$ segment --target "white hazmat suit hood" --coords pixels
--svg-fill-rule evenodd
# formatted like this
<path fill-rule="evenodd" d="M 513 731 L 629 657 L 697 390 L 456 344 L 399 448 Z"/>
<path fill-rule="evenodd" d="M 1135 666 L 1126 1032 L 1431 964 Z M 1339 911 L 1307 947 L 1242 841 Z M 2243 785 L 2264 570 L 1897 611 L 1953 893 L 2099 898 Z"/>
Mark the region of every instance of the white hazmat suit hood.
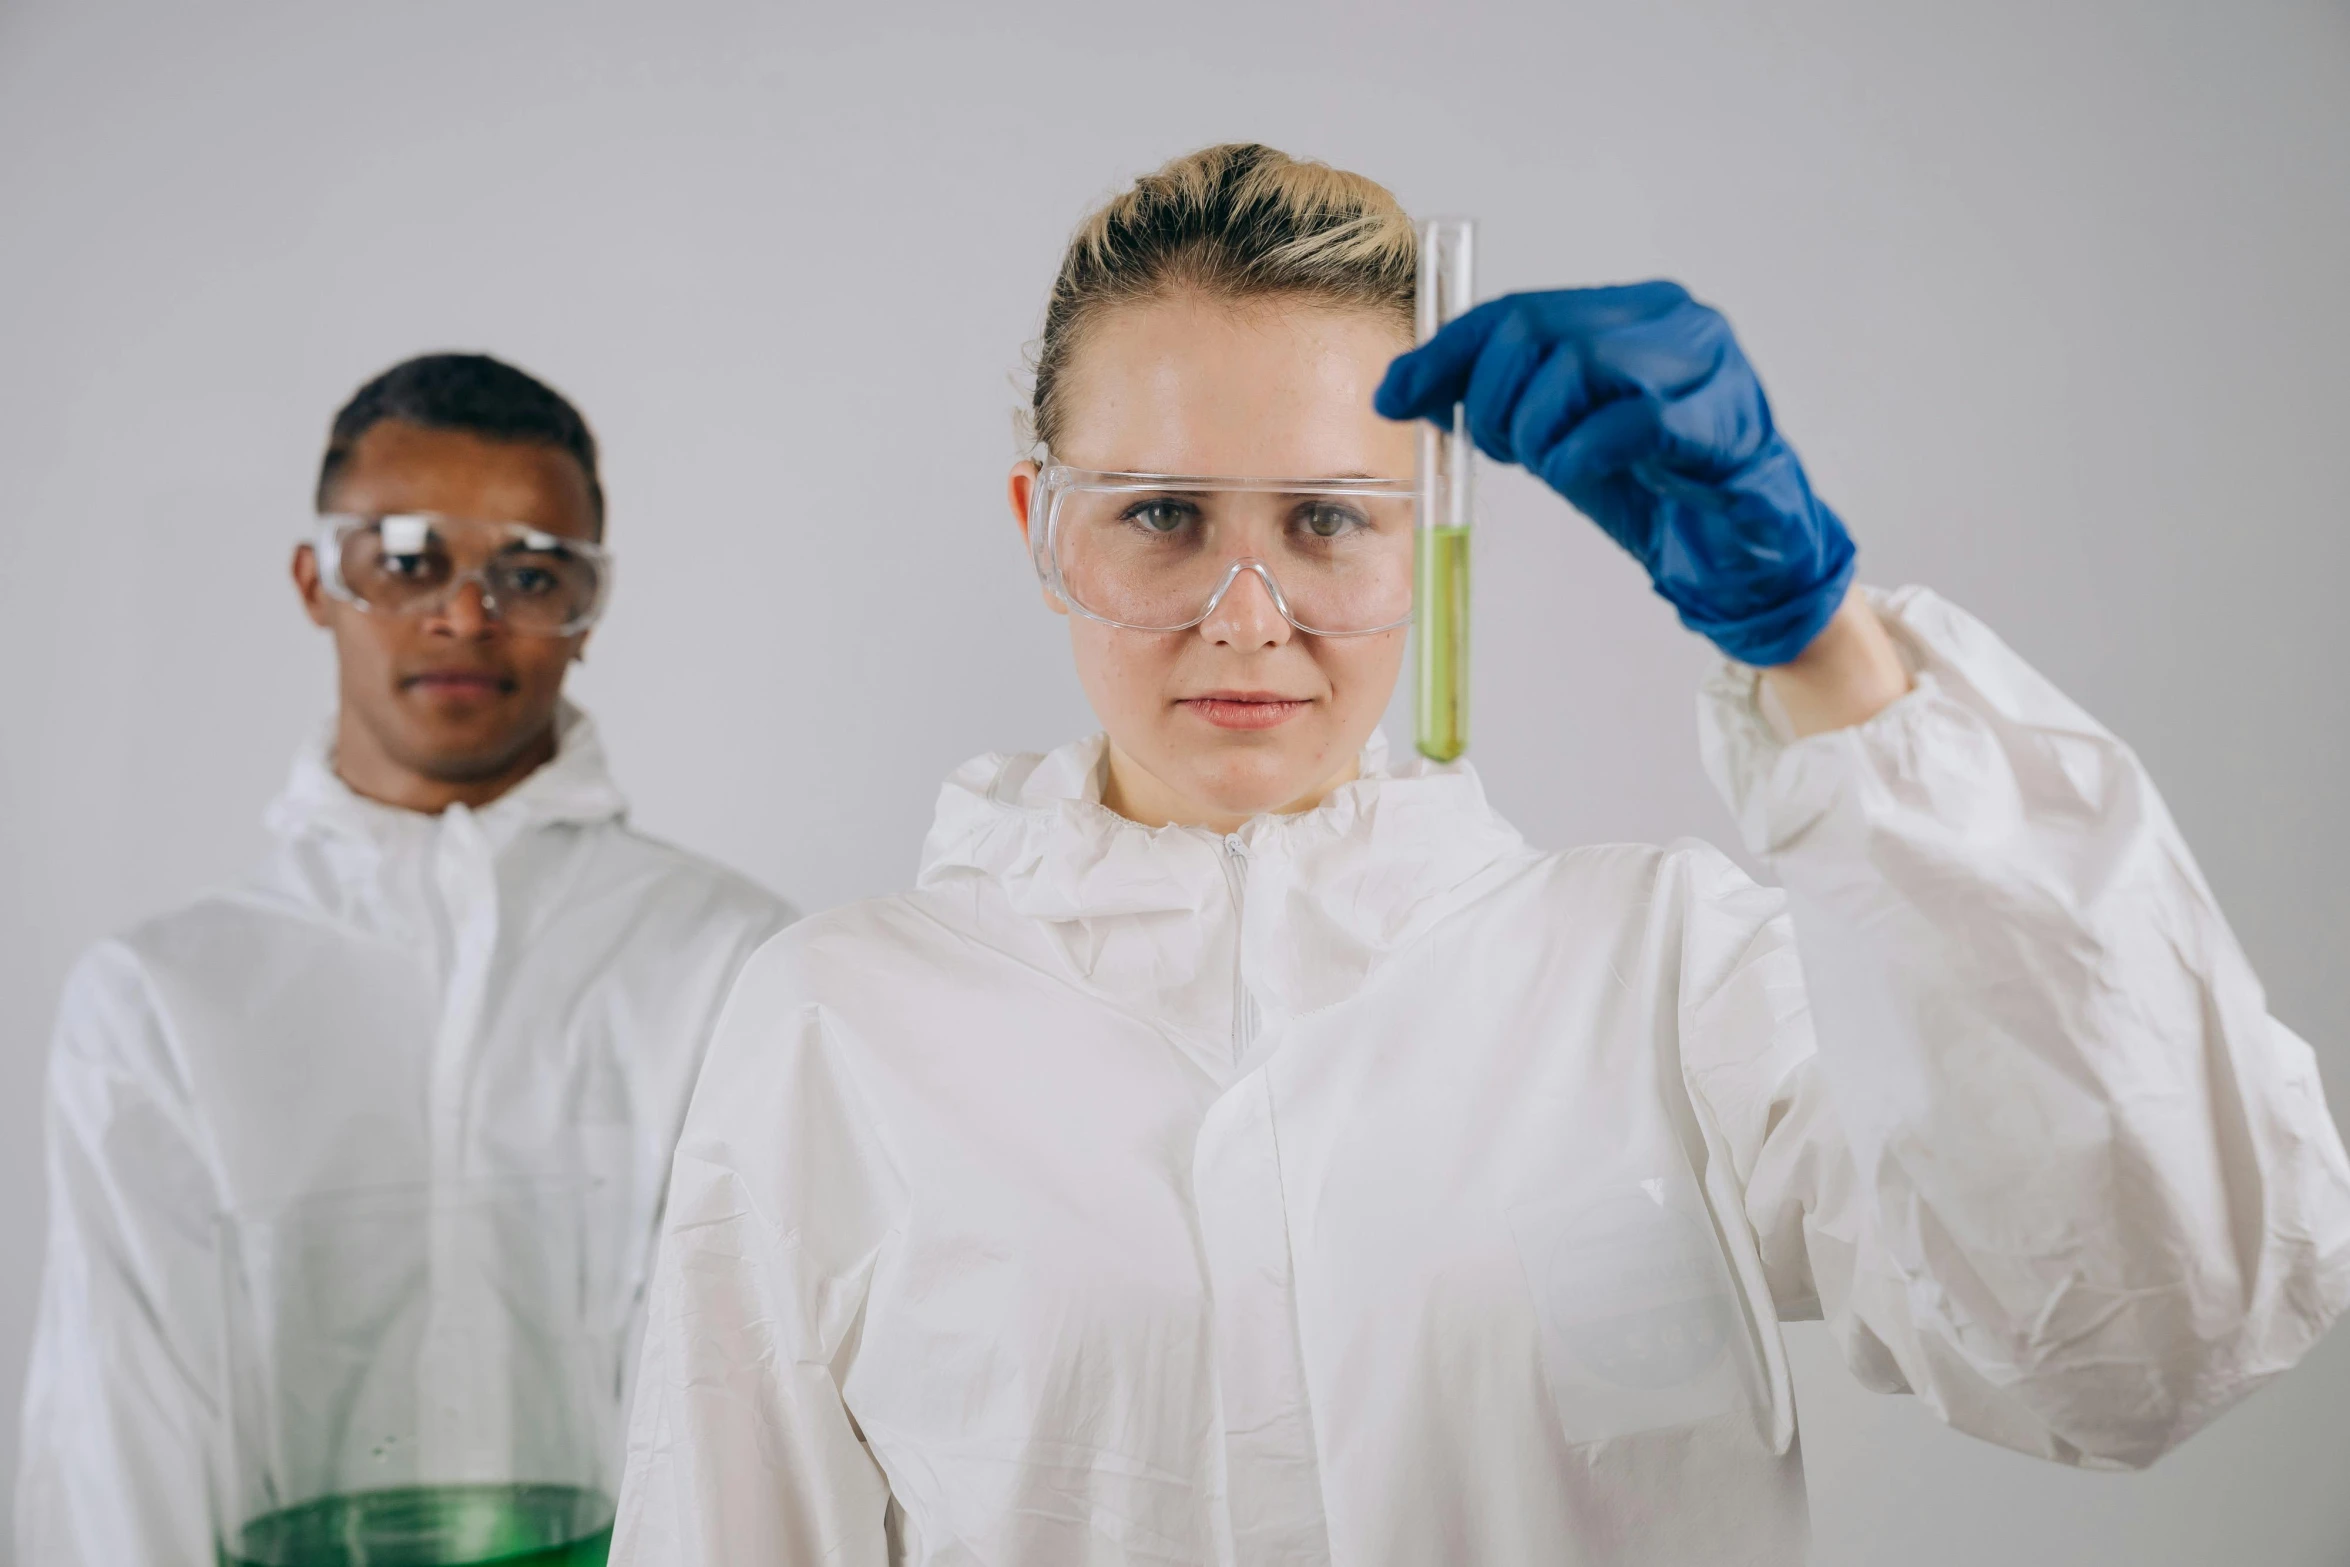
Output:
<path fill-rule="evenodd" d="M 591 721 L 566 706 L 553 759 L 488 806 L 426 815 L 364 800 L 334 775 L 327 732 L 303 750 L 267 819 L 274 845 L 238 883 L 93 948 L 68 979 L 51 1060 L 47 1122 L 50 1232 L 26 1398 L 17 1509 L 18 1559 L 51 1567 L 194 1567 L 214 1561 L 204 1465 L 216 1418 L 219 1278 L 214 1223 L 224 1210 L 272 1209 L 309 1194 L 413 1183 L 432 1188 L 506 1177 L 595 1178 L 611 1187 L 624 1224 L 615 1310 L 625 1317 L 644 1282 L 675 1134 L 718 1006 L 746 956 L 789 918 L 782 904 L 745 879 L 631 830 Z"/>
<path fill-rule="evenodd" d="M 1914 590 L 1878 602 L 1918 670 L 1917 690 L 1860 728 L 1785 745 L 1756 707 L 1754 671 L 1724 668 L 1702 702 L 1709 763 L 1800 913 L 1703 844 L 1535 852 L 1489 809 L 1471 769 L 1382 762 L 1305 814 L 1256 819 L 1234 835 L 1136 826 L 1100 805 L 1102 741 L 969 765 L 948 782 L 915 891 L 810 919 L 757 955 L 730 1001 L 678 1153 L 613 1560 L 624 1567 L 748 1563 L 1373 1563 L 1800 1563 L 1808 1532 L 1781 1320 L 1824 1315 L 1857 1374 L 1991 1440 L 2068 1463 L 2143 1465 L 2302 1354 L 2350 1296 L 2350 1176 L 2306 1047 L 2275 1021 L 2137 760 L 1973 621 Z"/>

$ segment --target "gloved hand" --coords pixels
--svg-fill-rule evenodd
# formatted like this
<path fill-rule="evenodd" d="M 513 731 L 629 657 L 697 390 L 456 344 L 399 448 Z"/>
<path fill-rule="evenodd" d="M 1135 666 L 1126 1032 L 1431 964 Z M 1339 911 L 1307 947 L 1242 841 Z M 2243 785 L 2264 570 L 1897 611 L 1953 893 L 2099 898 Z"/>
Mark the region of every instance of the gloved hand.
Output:
<path fill-rule="evenodd" d="M 1803 651 L 1839 608 L 1853 572 L 1854 548 L 1837 515 L 1813 496 L 1796 454 L 1774 427 L 1767 400 L 1724 318 L 1669 281 L 1509 295 L 1477 306 L 1392 363 L 1374 399 L 1378 413 L 1392 419 L 1429 418 L 1449 429 L 1453 404 L 1465 404 L 1468 429 L 1478 448 L 1495 460 L 1521 464 L 1569 500 L 1637 558 L 1684 622 L 1738 661 L 1763 666 L 1786 663 Z"/>

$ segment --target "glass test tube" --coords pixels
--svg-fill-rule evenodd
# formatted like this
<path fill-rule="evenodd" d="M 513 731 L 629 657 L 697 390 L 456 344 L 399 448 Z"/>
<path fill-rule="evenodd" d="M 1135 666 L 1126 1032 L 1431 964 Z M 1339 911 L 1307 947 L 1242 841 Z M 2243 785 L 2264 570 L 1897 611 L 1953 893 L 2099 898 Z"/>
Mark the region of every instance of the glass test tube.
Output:
<path fill-rule="evenodd" d="M 1455 405 L 1449 430 L 1422 421 L 1419 437 L 1414 613 L 1416 653 L 1415 742 L 1421 754 L 1440 763 L 1455 760 L 1466 750 L 1471 516 L 1473 499 L 1474 453 L 1461 407 Z M 1467 219 L 1439 218 L 1421 223 L 1417 295 L 1417 340 L 1423 343 L 1472 304 L 1473 223 Z"/>

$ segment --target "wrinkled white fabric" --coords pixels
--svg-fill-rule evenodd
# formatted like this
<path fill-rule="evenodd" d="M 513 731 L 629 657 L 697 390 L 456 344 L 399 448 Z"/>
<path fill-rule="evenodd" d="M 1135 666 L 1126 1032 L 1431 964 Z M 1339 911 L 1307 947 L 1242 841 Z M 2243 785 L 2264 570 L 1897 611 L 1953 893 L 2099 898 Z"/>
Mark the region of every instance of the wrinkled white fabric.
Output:
<path fill-rule="evenodd" d="M 713 1019 L 743 960 L 788 919 L 783 905 L 747 880 L 628 829 L 591 723 L 566 709 L 556 758 L 488 807 L 426 816 L 364 801 L 333 776 L 323 743 L 304 750 L 268 819 L 275 845 L 240 882 L 93 948 L 68 980 L 51 1061 L 47 1119 L 50 1234 L 24 1413 L 17 1559 L 50 1567 L 194 1567 L 214 1561 L 205 1468 L 214 1410 L 219 1291 L 214 1222 L 222 1210 L 273 1207 L 303 1194 L 385 1184 L 584 1174 L 617 1184 L 626 1215 L 621 1309 L 643 1289 L 674 1139 Z"/>
<path fill-rule="evenodd" d="M 812 918 L 761 950 L 730 999 L 681 1143 L 653 1298 L 614 1561 L 624 1567 L 775 1563 L 1797 1564 L 1808 1529 L 1780 1321 L 1825 1314 L 1857 1374 L 1980 1436 L 2069 1463 L 2143 1465 L 2304 1353 L 2350 1296 L 2350 1175 L 2307 1048 L 2276 1021 L 2139 763 L 1976 623 L 1913 590 L 1878 602 L 1916 666 L 1916 690 L 1862 727 L 1783 745 L 1755 706 L 1755 672 L 1725 668 L 1702 699 L 1705 755 L 1782 894 L 1699 843 L 1537 853 L 1489 810 L 1469 768 L 1379 767 L 1301 816 L 1258 819 L 1231 837 L 1129 824 L 1099 805 L 1101 742 L 967 766 L 945 788 L 916 891 Z"/>

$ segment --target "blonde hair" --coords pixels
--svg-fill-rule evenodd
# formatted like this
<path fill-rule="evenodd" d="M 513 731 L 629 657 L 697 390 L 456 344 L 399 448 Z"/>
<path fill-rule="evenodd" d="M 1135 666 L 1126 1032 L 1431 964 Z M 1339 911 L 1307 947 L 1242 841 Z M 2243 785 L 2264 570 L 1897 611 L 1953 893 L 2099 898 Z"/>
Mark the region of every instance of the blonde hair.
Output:
<path fill-rule="evenodd" d="M 1076 345 L 1091 322 L 1106 310 L 1190 290 L 1232 302 L 1281 297 L 1391 316 L 1407 340 L 1412 330 L 1418 247 L 1413 222 L 1390 192 L 1370 179 L 1257 144 L 1217 145 L 1174 159 L 1092 213 L 1074 233 L 1050 294 L 1022 436 L 1049 453 L 1065 426 L 1062 390 Z"/>

